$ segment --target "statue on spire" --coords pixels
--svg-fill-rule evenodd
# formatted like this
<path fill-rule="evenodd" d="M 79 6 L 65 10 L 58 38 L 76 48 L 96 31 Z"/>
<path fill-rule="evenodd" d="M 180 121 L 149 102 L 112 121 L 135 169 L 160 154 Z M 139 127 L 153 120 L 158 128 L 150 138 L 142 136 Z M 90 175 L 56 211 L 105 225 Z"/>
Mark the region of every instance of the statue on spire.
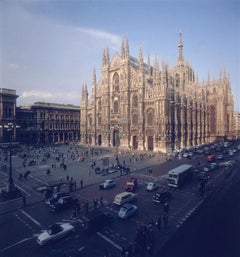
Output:
<path fill-rule="evenodd" d="M 182 66 L 184 61 L 183 54 L 183 45 L 182 36 L 182 32 L 180 28 L 179 34 L 178 49 L 178 65 L 181 66 Z"/>

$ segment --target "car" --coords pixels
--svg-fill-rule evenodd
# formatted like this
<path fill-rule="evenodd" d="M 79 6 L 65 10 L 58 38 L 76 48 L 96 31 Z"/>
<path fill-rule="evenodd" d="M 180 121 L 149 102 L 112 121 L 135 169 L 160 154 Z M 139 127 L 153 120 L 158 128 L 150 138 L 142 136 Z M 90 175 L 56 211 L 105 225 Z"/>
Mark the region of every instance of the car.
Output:
<path fill-rule="evenodd" d="M 70 196 L 65 196 L 60 198 L 59 198 L 57 202 L 54 203 L 49 205 L 49 208 L 51 212 L 55 212 L 65 209 L 72 207 L 74 204 L 74 199 Z"/>
<path fill-rule="evenodd" d="M 69 196 L 69 193 L 65 192 L 61 192 L 53 194 L 53 196 L 49 198 L 44 202 L 48 205 L 49 205 L 54 203 L 58 201 L 58 199 L 65 196 Z"/>
<path fill-rule="evenodd" d="M 48 227 L 48 229 L 41 233 L 37 238 L 37 243 L 40 245 L 44 245 L 51 242 L 64 237 L 74 232 L 75 230 L 74 226 L 68 223 L 64 223 L 60 224 L 56 223 Z"/>
<path fill-rule="evenodd" d="M 209 166 L 205 166 L 204 168 L 203 166 L 203 171 L 205 172 L 209 172 L 210 170 Z"/>
<path fill-rule="evenodd" d="M 132 216 L 138 212 L 138 207 L 135 205 L 127 203 L 128 204 L 124 204 L 120 209 L 118 213 L 119 218 L 124 219 L 126 219 Z"/>
<path fill-rule="evenodd" d="M 209 169 L 212 170 L 216 169 L 218 166 L 218 164 L 216 163 L 210 163 L 209 165 Z"/>
<path fill-rule="evenodd" d="M 148 190 L 146 191 L 154 191 L 158 189 L 158 184 L 154 182 L 148 182 L 147 185 L 146 189 Z"/>
<path fill-rule="evenodd" d="M 220 162 L 219 165 L 220 166 L 222 167 L 233 166 L 234 162 L 232 161 L 223 161 L 225 162 Z"/>
<path fill-rule="evenodd" d="M 184 158 L 188 158 L 189 154 L 188 156 L 188 153 L 184 152 L 186 153 L 183 153 L 182 157 Z"/>
<path fill-rule="evenodd" d="M 164 203 L 168 201 L 168 199 L 169 201 L 171 197 L 171 193 L 167 190 L 160 190 L 162 191 L 157 191 L 153 196 L 152 200 L 154 201 L 152 202 L 160 203 Z"/>
<path fill-rule="evenodd" d="M 219 160 L 223 160 L 224 158 L 225 157 L 221 154 L 219 154 L 216 158 Z"/>
<path fill-rule="evenodd" d="M 209 176 L 206 172 L 202 171 L 198 174 L 197 179 L 200 181 L 208 181 L 209 177 Z"/>
<path fill-rule="evenodd" d="M 116 186 L 116 184 L 114 180 L 110 179 L 109 179 L 107 180 L 106 180 L 99 185 L 99 189 L 101 190 L 104 189 L 108 189 Z"/>
<path fill-rule="evenodd" d="M 137 199 L 137 195 L 131 192 L 124 192 L 117 194 L 114 199 L 114 202 L 112 203 L 119 205 L 123 205 L 123 204 L 131 202 Z"/>
<path fill-rule="evenodd" d="M 96 209 L 94 210 L 89 212 L 82 217 L 81 222 L 81 226 L 84 232 L 90 233 L 93 232 L 97 231 L 108 225 L 113 222 L 113 218 L 112 214 L 108 213 L 109 212 L 104 212 L 98 209 Z"/>

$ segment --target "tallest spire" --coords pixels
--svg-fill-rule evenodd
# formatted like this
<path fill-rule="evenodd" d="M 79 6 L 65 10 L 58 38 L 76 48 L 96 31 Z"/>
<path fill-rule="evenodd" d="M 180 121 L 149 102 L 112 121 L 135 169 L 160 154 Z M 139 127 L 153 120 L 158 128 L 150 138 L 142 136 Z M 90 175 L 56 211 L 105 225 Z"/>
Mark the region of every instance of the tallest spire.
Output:
<path fill-rule="evenodd" d="M 182 36 L 182 32 L 180 29 L 179 34 L 178 49 L 178 64 L 179 66 L 183 65 L 184 58 L 183 57 L 183 45 Z"/>

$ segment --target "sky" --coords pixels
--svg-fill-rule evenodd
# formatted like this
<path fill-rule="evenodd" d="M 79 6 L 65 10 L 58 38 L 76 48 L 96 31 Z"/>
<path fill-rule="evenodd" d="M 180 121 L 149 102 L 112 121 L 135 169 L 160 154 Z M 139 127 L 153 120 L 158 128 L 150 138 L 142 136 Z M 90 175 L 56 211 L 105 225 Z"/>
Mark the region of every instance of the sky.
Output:
<path fill-rule="evenodd" d="M 100 80 L 103 49 L 108 47 L 111 59 L 116 52 L 121 53 L 122 39 L 127 37 L 129 41 L 130 55 L 138 58 L 140 44 L 143 50 L 144 60 L 147 63 L 147 56 L 149 52 L 152 64 L 155 57 L 158 57 L 160 64 L 162 59 L 168 63 L 170 67 L 177 63 L 179 30 L 181 29 L 183 38 L 183 50 L 184 58 L 192 64 L 199 81 L 207 80 L 209 73 L 211 79 L 218 78 L 221 70 L 225 70 L 231 81 L 235 107 L 235 111 L 240 111 L 240 9 L 240 0 L 97 0 L 0 0 L 0 87 L 14 89 L 19 96 L 17 100 L 17 106 L 30 105 L 38 101 L 55 103 L 80 105 L 82 86 L 86 82 L 91 93 L 93 70 L 96 69 L 97 80 Z"/>

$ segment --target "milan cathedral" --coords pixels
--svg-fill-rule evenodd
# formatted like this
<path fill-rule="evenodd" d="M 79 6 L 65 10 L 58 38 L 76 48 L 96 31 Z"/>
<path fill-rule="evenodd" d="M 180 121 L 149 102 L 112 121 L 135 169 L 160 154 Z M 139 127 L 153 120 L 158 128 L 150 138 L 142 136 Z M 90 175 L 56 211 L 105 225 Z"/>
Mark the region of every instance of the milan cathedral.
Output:
<path fill-rule="evenodd" d="M 153 66 L 150 62 L 150 54 L 145 64 L 143 57 L 142 48 L 139 49 L 139 57 L 135 58 L 130 55 L 128 39 L 122 41 L 121 54 L 116 53 L 110 61 L 108 48 L 104 49 L 100 81 L 97 82 L 95 69 L 93 75 L 92 92 L 89 97 L 87 84 L 83 84 L 80 106 L 80 128 L 81 142 L 88 145 L 97 145 L 119 147 L 133 149 L 168 152 L 212 142 L 217 139 L 224 139 L 233 132 L 233 99 L 230 80 L 225 71 L 220 73 L 218 79 L 210 80 L 209 74 L 207 81 L 199 82 L 190 63 L 184 60 L 182 35 L 180 31 L 178 43 L 178 57 L 175 67 L 169 67 L 163 60 L 160 65 L 156 56 Z"/>

